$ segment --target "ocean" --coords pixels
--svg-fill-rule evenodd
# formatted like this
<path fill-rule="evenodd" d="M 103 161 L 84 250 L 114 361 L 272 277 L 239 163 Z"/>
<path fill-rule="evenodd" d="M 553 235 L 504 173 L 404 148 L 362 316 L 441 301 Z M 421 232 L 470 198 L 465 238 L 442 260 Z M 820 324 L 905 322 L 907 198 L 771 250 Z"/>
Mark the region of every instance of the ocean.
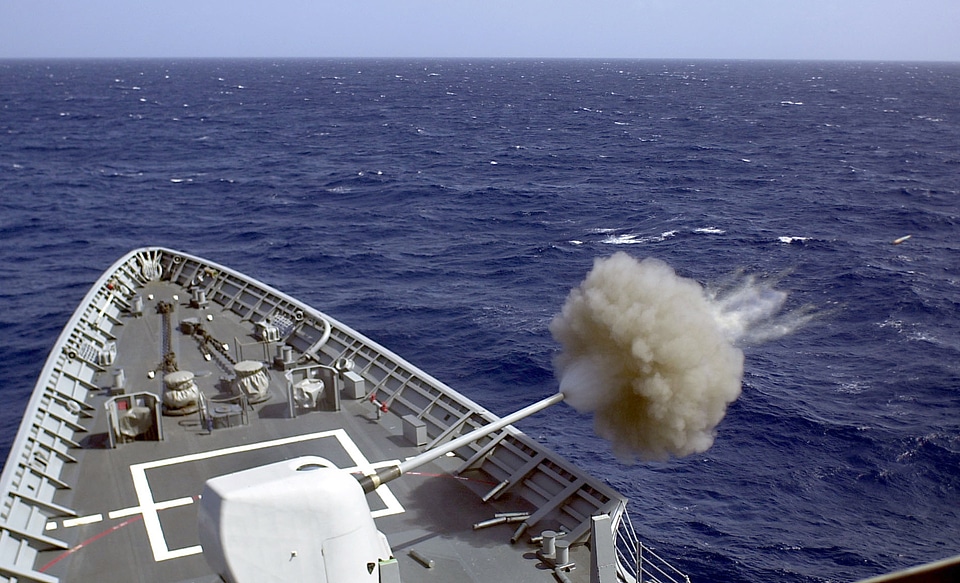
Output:
<path fill-rule="evenodd" d="M 746 342 L 742 395 L 728 407 L 710 450 L 680 458 L 623 463 L 595 433 L 591 417 L 561 404 L 520 423 L 520 428 L 630 496 L 631 519 L 643 541 L 698 582 L 847 582 L 960 553 L 960 102 L 960 64 L 853 62 L 391 60 L 0 61 L 0 454 L 5 460 L 36 377 L 63 325 L 98 275 L 131 247 L 158 244 L 206 257 L 256 277 L 352 326 L 501 416 L 557 391 L 550 323 L 598 259 L 618 253 L 659 259 L 712 294 L 745 286 L 785 293 L 780 332 Z"/>

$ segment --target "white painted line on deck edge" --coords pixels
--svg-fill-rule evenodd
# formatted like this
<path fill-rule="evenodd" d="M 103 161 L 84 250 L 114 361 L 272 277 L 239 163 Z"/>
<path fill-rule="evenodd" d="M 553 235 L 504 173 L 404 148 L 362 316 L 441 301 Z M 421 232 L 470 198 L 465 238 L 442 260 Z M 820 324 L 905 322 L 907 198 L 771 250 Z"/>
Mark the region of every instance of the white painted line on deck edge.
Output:
<path fill-rule="evenodd" d="M 63 520 L 61 525 L 65 528 L 99 522 L 103 520 L 102 514 L 92 515 Z"/>

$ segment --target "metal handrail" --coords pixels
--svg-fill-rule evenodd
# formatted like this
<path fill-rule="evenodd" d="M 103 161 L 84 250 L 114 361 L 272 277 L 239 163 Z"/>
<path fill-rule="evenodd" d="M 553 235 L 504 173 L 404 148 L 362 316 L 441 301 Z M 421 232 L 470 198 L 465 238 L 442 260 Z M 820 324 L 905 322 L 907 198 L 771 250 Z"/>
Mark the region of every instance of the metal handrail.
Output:
<path fill-rule="evenodd" d="M 690 578 L 657 554 L 649 547 L 644 545 L 639 539 L 634 529 L 628 512 L 624 512 L 618 522 L 615 539 L 615 546 L 617 557 L 618 573 L 622 579 L 628 583 L 690 583 Z"/>

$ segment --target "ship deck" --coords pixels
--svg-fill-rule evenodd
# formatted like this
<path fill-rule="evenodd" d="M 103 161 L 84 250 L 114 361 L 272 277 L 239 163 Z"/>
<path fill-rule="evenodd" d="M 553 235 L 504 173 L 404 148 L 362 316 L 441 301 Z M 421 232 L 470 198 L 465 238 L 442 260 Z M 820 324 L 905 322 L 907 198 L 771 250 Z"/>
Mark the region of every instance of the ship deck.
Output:
<path fill-rule="evenodd" d="M 165 417 L 164 441 L 124 443 L 115 449 L 104 448 L 106 427 L 94 429 L 84 441 L 92 447 L 79 455 L 76 474 L 63 477 L 75 486 L 58 496 L 57 503 L 72 508 L 79 516 L 49 520 L 47 534 L 64 542 L 69 548 L 47 550 L 37 559 L 42 571 L 68 581 L 134 582 L 218 581 L 203 559 L 197 532 L 197 501 L 207 478 L 300 456 L 320 456 L 345 469 L 364 468 L 377 461 L 403 459 L 420 453 L 403 437 L 400 419 L 389 413 L 377 419 L 377 408 L 364 400 L 345 402 L 340 412 L 314 412 L 291 419 L 285 418 L 287 404 L 274 397 L 253 409 L 248 425 L 207 431 L 195 415 L 185 418 Z M 498 576 L 534 569 L 525 580 L 553 581 L 548 572 L 536 579 L 536 559 L 527 554 L 508 547 L 514 528 L 507 524 L 474 531 L 473 524 L 493 517 L 498 512 L 530 511 L 529 503 L 509 499 L 483 504 L 480 497 L 495 484 L 477 471 L 454 476 L 458 461 L 443 458 L 384 486 L 366 496 L 379 529 L 387 535 L 404 575 L 420 581 L 494 581 Z M 435 562 L 429 570 L 409 554 L 413 550 Z M 506 545 L 509 552 L 496 552 Z"/>
<path fill-rule="evenodd" d="M 44 370 L 10 461 L 4 469 L 4 511 L 0 525 L 0 580 L 134 582 L 220 581 L 204 560 L 197 527 L 198 501 L 206 479 L 303 455 L 320 456 L 348 472 L 369 472 L 380 463 L 406 459 L 496 419 L 493 415 L 357 332 L 267 286 L 215 264 L 165 250 L 133 252 L 97 283 L 61 337 Z M 627 501 L 614 491 L 509 426 L 414 470 L 366 495 L 377 528 L 387 536 L 404 581 L 557 581 L 553 567 L 540 558 L 534 536 L 547 529 L 566 533 L 574 568 L 563 572 L 570 581 L 590 581 L 591 515 L 608 514 L 616 525 Z M 176 353 L 176 368 L 191 372 L 211 411 L 222 411 L 212 429 L 198 413 L 158 416 L 162 429 L 128 440 L 114 431 L 107 404 L 129 395 L 164 395 L 164 354 Z M 332 366 L 347 359 L 354 365 L 352 393 L 337 381 L 338 397 L 310 408 L 293 403 L 290 377 L 301 366 Z M 269 382 L 268 399 L 242 409 L 220 407 L 236 377 L 236 361 L 262 361 Z M 214 350 L 180 328 L 183 321 L 198 322 L 223 350 Z M 268 342 L 258 335 L 257 322 L 278 321 L 281 337 Z M 500 513 L 527 513 L 517 522 L 474 528 Z M 191 301 L 190 294 L 202 285 L 207 301 Z M 108 365 L 97 360 L 117 347 Z M 160 311 L 161 301 L 173 307 L 165 317 Z M 383 412 L 368 396 L 387 406 Z M 280 358 L 286 346 L 289 360 Z"/>

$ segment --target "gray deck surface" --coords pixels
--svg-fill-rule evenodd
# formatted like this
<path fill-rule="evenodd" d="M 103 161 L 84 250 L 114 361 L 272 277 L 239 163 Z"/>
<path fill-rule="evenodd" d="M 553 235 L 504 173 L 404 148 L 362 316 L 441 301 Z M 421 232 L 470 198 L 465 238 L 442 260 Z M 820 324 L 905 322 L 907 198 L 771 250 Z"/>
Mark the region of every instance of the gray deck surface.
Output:
<path fill-rule="evenodd" d="M 103 403 L 110 394 L 106 388 L 88 402 L 96 408 L 97 419 L 81 440 L 82 449 L 74 451 L 79 463 L 70 464 L 61 478 L 73 487 L 59 491 L 54 502 L 75 510 L 79 518 L 55 518 L 48 523 L 48 534 L 68 544 L 70 549 L 41 551 L 35 568 L 69 582 L 147 582 L 216 581 L 199 550 L 197 527 L 197 499 L 207 478 L 301 455 L 319 455 L 345 468 L 357 465 L 331 431 L 342 429 L 369 462 L 403 459 L 421 452 L 403 437 L 400 417 L 388 412 L 379 420 L 371 402 L 343 400 L 341 411 L 311 411 L 289 419 L 285 380 L 281 372 L 270 370 L 272 397 L 250 412 L 249 425 L 214 430 L 212 434 L 200 426 L 199 416 L 164 417 L 164 442 L 137 441 L 109 448 Z M 388 484 L 403 510 L 377 519 L 377 526 L 388 537 L 405 581 L 556 581 L 554 575 L 535 557 L 536 548 L 524 540 L 513 546 L 508 542 L 517 525 L 502 525 L 474 531 L 473 524 L 504 511 L 533 511 L 526 502 L 509 494 L 484 505 L 479 498 L 494 485 L 486 475 L 472 470 L 458 476 L 448 474 L 462 463 L 461 459 L 443 458 Z M 216 313 L 214 320 L 203 324 L 213 336 L 228 342 L 254 343 L 250 324 L 232 313 L 221 314 L 216 304 L 201 312 L 188 307 L 181 287 L 154 281 L 141 292 L 155 294 L 141 317 L 128 319 L 119 328 L 117 365 L 125 370 L 129 392 L 144 391 L 162 395 L 162 372 L 149 380 L 146 372 L 159 366 L 162 356 L 162 319 L 155 311 L 156 302 L 181 293 L 173 324 L 186 317 Z M 227 375 L 228 362 L 204 361 L 195 341 L 175 329 L 171 338 L 181 369 L 197 373 L 197 384 L 207 397 L 217 397 L 219 377 Z M 590 572 L 586 546 L 570 549 L 580 566 L 568 575 L 574 581 L 587 581 Z M 385 502 L 376 492 L 367 496 L 373 511 L 385 509 Z M 413 549 L 435 562 L 430 570 L 410 557 Z M 271 441 L 296 436 L 301 439 L 284 445 L 270 445 Z M 106 372 L 95 380 L 100 386 L 109 387 L 111 380 Z M 145 478 L 137 489 L 134 475 Z M 191 454 L 203 454 L 200 459 L 182 458 Z"/>

